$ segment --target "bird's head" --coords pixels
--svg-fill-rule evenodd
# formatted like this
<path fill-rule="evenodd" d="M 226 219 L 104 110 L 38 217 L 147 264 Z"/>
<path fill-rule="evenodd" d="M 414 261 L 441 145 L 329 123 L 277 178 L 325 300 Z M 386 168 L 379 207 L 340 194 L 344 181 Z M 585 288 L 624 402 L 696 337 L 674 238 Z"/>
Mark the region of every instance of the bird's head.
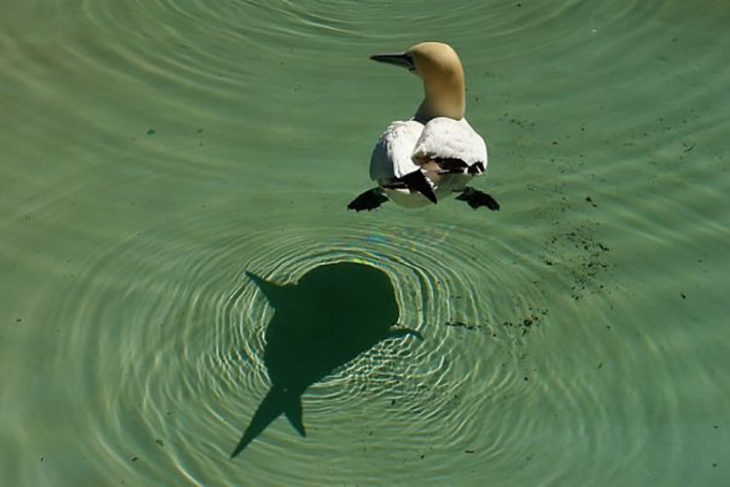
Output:
<path fill-rule="evenodd" d="M 428 120 L 435 117 L 442 116 L 457 119 L 464 118 L 464 74 L 462 64 L 455 50 L 447 44 L 436 42 L 422 42 L 413 46 L 403 53 L 383 54 L 376 54 L 369 58 L 373 60 L 403 67 L 423 79 L 426 96 L 417 114 L 417 118 Z"/>

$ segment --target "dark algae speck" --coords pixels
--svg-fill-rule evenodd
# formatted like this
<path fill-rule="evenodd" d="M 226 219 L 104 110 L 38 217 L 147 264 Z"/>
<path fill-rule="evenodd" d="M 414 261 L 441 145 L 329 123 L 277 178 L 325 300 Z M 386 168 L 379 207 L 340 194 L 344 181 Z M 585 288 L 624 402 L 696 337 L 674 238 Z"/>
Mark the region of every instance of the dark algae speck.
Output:
<path fill-rule="evenodd" d="M 452 322 L 446 322 L 444 326 L 463 328 L 470 330 L 474 330 L 477 329 L 477 326 L 469 324 L 459 321 L 456 321 Z"/>

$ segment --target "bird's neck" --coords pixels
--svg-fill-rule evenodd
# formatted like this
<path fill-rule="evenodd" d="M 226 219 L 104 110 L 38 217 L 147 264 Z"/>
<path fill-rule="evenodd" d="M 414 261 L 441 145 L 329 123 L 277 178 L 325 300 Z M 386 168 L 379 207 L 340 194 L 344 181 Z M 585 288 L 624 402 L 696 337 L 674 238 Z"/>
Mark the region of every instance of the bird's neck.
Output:
<path fill-rule="evenodd" d="M 430 78 L 424 78 L 424 86 L 425 96 L 416 113 L 415 119 L 424 123 L 436 117 L 446 117 L 458 120 L 464 118 L 465 108 L 465 87 L 462 73 L 455 73 L 451 76 L 428 79 Z"/>

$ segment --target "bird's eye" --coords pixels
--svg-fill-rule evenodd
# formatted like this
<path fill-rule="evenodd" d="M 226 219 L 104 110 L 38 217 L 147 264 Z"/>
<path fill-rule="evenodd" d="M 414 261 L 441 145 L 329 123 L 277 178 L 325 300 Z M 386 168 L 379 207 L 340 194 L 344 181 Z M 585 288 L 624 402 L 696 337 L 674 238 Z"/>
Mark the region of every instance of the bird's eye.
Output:
<path fill-rule="evenodd" d="M 405 54 L 405 59 L 407 63 L 406 67 L 412 73 L 416 71 L 415 62 L 413 56 L 410 54 Z"/>

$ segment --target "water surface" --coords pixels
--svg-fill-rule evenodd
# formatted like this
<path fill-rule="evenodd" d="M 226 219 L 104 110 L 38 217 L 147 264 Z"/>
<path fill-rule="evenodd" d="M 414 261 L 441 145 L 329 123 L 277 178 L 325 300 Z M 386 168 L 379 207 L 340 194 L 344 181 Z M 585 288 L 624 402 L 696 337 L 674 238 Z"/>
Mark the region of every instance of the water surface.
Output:
<path fill-rule="evenodd" d="M 728 485 L 730 400 L 726 287 L 730 268 L 728 217 L 729 9 L 721 2 L 648 1 L 474 2 L 451 6 L 435 2 L 67 1 L 9 1 L 0 20 L 0 104 L 0 370 L 0 484 L 8 485 Z M 474 211 L 455 199 L 413 212 L 388 204 L 376 212 L 355 214 L 344 207 L 369 185 L 367 167 L 371 146 L 390 120 L 410 118 L 422 96 L 417 78 L 367 60 L 371 53 L 398 50 L 425 39 L 450 42 L 460 54 L 467 73 L 467 116 L 490 145 L 489 175 L 476 185 L 501 201 L 500 212 Z M 295 285 L 316 269 L 346 263 L 377 269 L 389 280 L 400 326 L 421 334 L 377 341 L 309 386 L 301 396 L 305 438 L 281 414 L 233 460 L 230 455 L 273 382 L 266 362 L 267 332 L 279 313 L 246 271 L 280 286 Z M 343 296 L 373 300 L 372 288 L 354 283 Z"/>

